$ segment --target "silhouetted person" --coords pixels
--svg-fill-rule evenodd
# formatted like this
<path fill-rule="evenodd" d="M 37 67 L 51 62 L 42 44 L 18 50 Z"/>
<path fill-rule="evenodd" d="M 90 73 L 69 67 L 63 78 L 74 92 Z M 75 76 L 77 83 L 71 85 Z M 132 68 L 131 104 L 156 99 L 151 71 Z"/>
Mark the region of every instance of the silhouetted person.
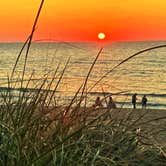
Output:
<path fill-rule="evenodd" d="M 137 96 L 136 98 L 137 94 L 136 92 L 134 95 L 133 93 L 132 100 L 133 108 L 136 109 L 136 104 Z"/>
<path fill-rule="evenodd" d="M 115 108 L 116 108 L 116 105 L 111 96 L 109 98 L 108 105 L 108 109 Z"/>
<path fill-rule="evenodd" d="M 141 104 L 142 102 L 142 108 L 146 108 L 147 102 L 148 101 L 146 97 L 146 96 L 145 94 L 142 98 Z"/>
<path fill-rule="evenodd" d="M 97 97 L 95 101 L 95 108 L 96 106 L 103 107 L 102 103 L 100 99 L 100 97 Z"/>

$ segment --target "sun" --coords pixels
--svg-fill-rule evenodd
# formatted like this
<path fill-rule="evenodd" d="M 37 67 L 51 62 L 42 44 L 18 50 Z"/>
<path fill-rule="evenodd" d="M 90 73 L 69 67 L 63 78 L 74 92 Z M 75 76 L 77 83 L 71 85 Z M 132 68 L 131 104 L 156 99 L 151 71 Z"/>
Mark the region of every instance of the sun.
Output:
<path fill-rule="evenodd" d="M 99 33 L 98 34 L 98 39 L 102 40 L 105 39 L 106 35 L 102 32 L 101 32 Z"/>

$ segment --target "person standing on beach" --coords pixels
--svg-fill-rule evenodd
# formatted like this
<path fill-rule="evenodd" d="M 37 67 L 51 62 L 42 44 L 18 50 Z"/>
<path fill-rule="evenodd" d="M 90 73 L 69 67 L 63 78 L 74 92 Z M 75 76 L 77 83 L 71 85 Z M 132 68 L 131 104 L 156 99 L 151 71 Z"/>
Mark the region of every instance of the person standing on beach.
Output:
<path fill-rule="evenodd" d="M 142 108 L 145 108 L 146 110 L 147 101 L 148 101 L 146 97 L 146 96 L 145 94 L 142 98 L 141 104 L 142 102 Z"/>
<path fill-rule="evenodd" d="M 108 106 L 109 111 L 111 108 L 116 108 L 116 105 L 111 96 L 109 97 Z"/>
<path fill-rule="evenodd" d="M 136 103 L 137 97 L 137 93 L 136 93 L 132 95 L 132 100 L 133 108 L 136 109 Z"/>

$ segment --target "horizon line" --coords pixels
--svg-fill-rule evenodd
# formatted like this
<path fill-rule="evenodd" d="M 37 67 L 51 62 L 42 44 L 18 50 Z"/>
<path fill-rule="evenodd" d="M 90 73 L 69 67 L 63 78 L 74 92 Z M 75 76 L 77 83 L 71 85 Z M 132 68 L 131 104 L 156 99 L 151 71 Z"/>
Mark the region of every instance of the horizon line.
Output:
<path fill-rule="evenodd" d="M 123 43 L 138 42 L 166 42 L 166 38 L 164 41 L 163 39 L 159 40 L 152 40 L 148 39 L 144 40 L 114 40 L 110 41 L 112 40 L 108 41 L 109 40 L 103 41 L 96 40 L 92 41 L 84 41 L 86 40 L 82 41 L 67 41 L 52 39 L 38 39 L 31 41 L 34 43 L 102 43 L 106 44 L 113 43 L 119 43 L 123 42 Z M 0 41 L 0 44 L 4 44 L 2 43 L 7 44 L 8 42 L 8 44 L 12 43 L 10 44 L 15 43 L 23 43 L 26 41 Z"/>

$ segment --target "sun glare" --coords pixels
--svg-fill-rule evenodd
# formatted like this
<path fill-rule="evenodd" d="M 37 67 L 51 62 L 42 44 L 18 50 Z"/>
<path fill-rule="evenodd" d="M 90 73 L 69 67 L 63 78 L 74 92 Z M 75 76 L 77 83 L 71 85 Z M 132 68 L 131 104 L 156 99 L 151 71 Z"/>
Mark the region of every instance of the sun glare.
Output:
<path fill-rule="evenodd" d="M 98 32 L 98 37 L 101 41 L 102 40 L 107 36 L 103 33 L 101 32 L 99 34 Z"/>

